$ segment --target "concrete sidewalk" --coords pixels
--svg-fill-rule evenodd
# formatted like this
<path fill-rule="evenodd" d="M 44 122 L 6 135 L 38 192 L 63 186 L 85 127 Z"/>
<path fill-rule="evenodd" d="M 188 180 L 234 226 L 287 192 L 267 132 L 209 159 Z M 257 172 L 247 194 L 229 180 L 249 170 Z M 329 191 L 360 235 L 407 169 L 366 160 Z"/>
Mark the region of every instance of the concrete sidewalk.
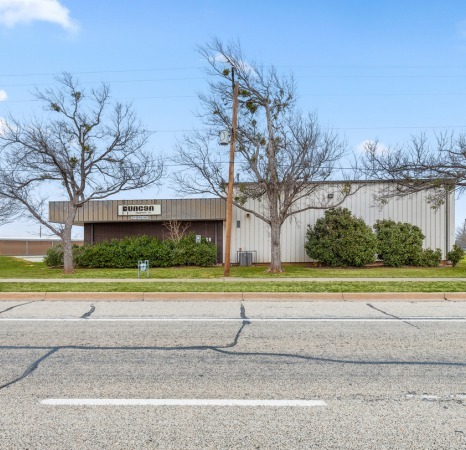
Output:
<path fill-rule="evenodd" d="M 205 278 L 135 278 L 53 278 L 47 279 L 25 278 L 0 278 L 0 283 L 88 283 L 92 282 L 99 283 L 146 283 L 150 282 L 155 283 L 204 283 L 202 282 L 212 283 L 235 282 L 233 283 L 246 282 L 282 283 L 285 282 L 307 282 L 311 283 L 318 282 L 466 282 L 466 278 L 365 278 L 361 277 L 353 278 L 295 278 L 291 277 L 263 278 L 241 278 L 237 277 Z"/>

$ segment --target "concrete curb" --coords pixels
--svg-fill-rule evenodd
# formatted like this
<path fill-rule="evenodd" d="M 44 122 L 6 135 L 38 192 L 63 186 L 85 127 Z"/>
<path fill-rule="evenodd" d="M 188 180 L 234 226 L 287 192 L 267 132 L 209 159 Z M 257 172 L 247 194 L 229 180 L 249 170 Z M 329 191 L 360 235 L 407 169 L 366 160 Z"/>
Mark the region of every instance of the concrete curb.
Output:
<path fill-rule="evenodd" d="M 461 302 L 466 302 L 466 292 L 452 293 L 331 293 L 297 293 L 233 292 L 229 293 L 217 292 L 183 292 L 179 293 L 173 292 L 68 292 L 2 292 L 0 296 L 0 301 L 90 301 L 94 302 L 103 301 L 146 301 L 150 302 L 163 301 L 173 302 L 208 301 L 221 302 L 225 301 L 286 302 L 363 302 L 377 301 L 398 302 L 440 302 L 444 301 Z"/>
<path fill-rule="evenodd" d="M 343 297 L 345 301 L 369 301 L 373 300 L 382 301 L 393 301 L 393 298 L 397 298 L 397 301 L 424 301 L 422 302 L 431 301 L 436 302 L 441 301 L 445 301 L 446 297 L 446 293 L 344 293 Z"/>
<path fill-rule="evenodd" d="M 343 294 L 341 293 L 311 293 L 295 292 L 297 293 L 289 292 L 276 292 L 272 293 L 262 292 L 243 292 L 243 301 L 254 301 L 258 302 L 269 301 L 300 301 L 304 302 L 311 301 L 327 301 L 331 302 L 336 301 L 344 301 Z"/>
<path fill-rule="evenodd" d="M 466 300 L 466 292 L 457 292 L 455 293 L 445 293 L 445 298 L 447 301 L 451 301 L 456 302 L 454 301 L 461 302 L 465 302 Z"/>

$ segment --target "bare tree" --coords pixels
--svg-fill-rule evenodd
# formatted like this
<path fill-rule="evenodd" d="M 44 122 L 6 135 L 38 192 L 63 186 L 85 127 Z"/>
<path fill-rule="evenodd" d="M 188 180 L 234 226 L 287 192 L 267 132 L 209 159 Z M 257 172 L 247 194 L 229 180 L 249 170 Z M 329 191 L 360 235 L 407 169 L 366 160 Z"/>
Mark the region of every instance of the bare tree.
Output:
<path fill-rule="evenodd" d="M 177 220 L 171 220 L 163 223 L 163 224 L 167 231 L 168 239 L 177 242 L 187 236 L 187 230 L 191 227 L 191 222 L 184 222 Z"/>
<path fill-rule="evenodd" d="M 365 156 L 364 163 L 367 175 L 378 180 L 389 181 L 386 188 L 380 195 L 381 201 L 395 196 L 402 196 L 426 190 L 429 192 L 429 200 L 434 208 L 444 203 L 448 194 L 455 190 L 462 193 L 466 187 L 466 135 L 456 137 L 451 133 L 442 133 L 435 136 L 434 140 L 430 142 L 425 134 L 418 136 L 413 136 L 408 144 L 391 147 L 382 146 L 378 141 L 367 142 L 365 146 Z"/>
<path fill-rule="evenodd" d="M 64 253 L 64 272 L 70 273 L 74 271 L 71 237 L 72 226 L 77 210 L 90 200 L 106 198 L 119 192 L 141 188 L 158 182 L 163 174 L 163 164 L 145 149 L 149 135 L 138 120 L 131 106 L 118 103 L 111 104 L 109 85 L 103 84 L 87 93 L 81 89 L 79 82 L 67 73 L 57 77 L 58 87 L 42 91 L 36 90 L 35 95 L 42 102 L 47 113 L 44 118 L 34 118 L 24 123 L 12 117 L 5 121 L 0 139 L 1 163 L 0 194 L 20 206 L 24 214 L 38 221 L 62 239 Z M 47 191 L 66 198 L 69 202 L 65 224 L 51 224 L 47 219 Z"/>
<path fill-rule="evenodd" d="M 310 209 L 324 209 L 338 206 L 352 192 L 349 183 L 336 183 L 333 187 L 335 196 L 322 195 L 322 181 L 329 180 L 345 150 L 345 145 L 332 131 L 323 131 L 314 115 L 303 116 L 296 108 L 296 90 L 293 77 L 280 77 L 275 68 L 247 62 L 239 44 L 225 46 L 215 39 L 211 44 L 198 49 L 202 57 L 207 61 L 210 80 L 210 93 L 200 96 L 202 111 L 201 115 L 206 126 L 205 131 L 192 133 L 177 145 L 176 163 L 189 170 L 175 174 L 176 187 L 184 194 L 213 194 L 226 199 L 227 171 L 226 156 L 218 147 L 218 138 L 220 130 L 231 130 L 232 85 L 233 77 L 239 84 L 238 122 L 236 136 L 236 152 L 241 182 L 236 184 L 236 194 L 233 204 L 256 216 L 270 226 L 271 246 L 271 257 L 270 272 L 281 272 L 280 239 L 280 230 L 286 219 L 300 212 Z M 264 206 L 260 211 L 248 208 L 247 199 L 258 198 Z"/>
<path fill-rule="evenodd" d="M 456 244 L 457 245 L 464 249 L 466 249 L 466 219 L 461 227 L 457 227 L 455 236 Z"/>
<path fill-rule="evenodd" d="M 17 203 L 6 197 L 0 196 L 0 226 L 14 221 L 20 215 L 20 211 Z M 1 179 L 1 172 L 0 177 Z"/>

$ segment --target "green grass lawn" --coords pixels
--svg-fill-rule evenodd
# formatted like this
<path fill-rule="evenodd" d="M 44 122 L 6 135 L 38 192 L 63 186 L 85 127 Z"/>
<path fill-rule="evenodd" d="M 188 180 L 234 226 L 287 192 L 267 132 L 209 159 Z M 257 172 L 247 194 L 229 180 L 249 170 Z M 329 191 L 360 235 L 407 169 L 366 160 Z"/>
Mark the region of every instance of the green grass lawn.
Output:
<path fill-rule="evenodd" d="M 137 269 L 78 269 L 74 275 L 64 275 L 62 269 L 50 269 L 43 263 L 34 263 L 12 257 L 0 257 L 0 292 L 292 292 L 466 292 L 466 283 L 453 280 L 437 282 L 424 281 L 391 281 L 390 278 L 466 278 L 466 259 L 457 267 L 420 268 L 416 267 L 406 267 L 399 269 L 388 267 L 373 267 L 341 269 L 316 267 L 304 264 L 300 265 L 284 265 L 285 272 L 277 275 L 266 274 L 267 266 L 241 267 L 231 267 L 231 276 L 242 278 L 264 278 L 264 282 L 223 281 L 223 267 L 186 267 L 161 269 L 155 268 L 150 270 L 151 281 L 139 282 L 137 278 Z M 52 282 L 1 282 L 2 278 L 74 279 L 85 278 L 134 278 L 134 282 L 92 282 L 80 283 Z M 346 278 L 356 277 L 373 278 L 388 278 L 385 282 L 375 281 L 364 282 L 356 281 L 317 282 L 312 279 L 339 277 Z M 177 282 L 163 282 L 164 278 L 182 278 L 195 279 L 204 278 L 215 280 L 207 283 Z M 308 280 L 287 282 L 285 277 L 307 278 Z M 281 279 L 280 283 L 273 283 L 270 279 Z"/>
<path fill-rule="evenodd" d="M 139 282 L 137 278 L 137 269 L 78 269 L 74 275 L 64 275 L 62 269 L 50 269 L 43 263 L 34 263 L 12 257 L 0 257 L 0 292 L 292 292 L 466 292 L 466 283 L 453 280 L 440 282 L 420 281 L 391 281 L 390 278 L 466 278 L 466 263 L 465 259 L 457 268 L 449 267 L 428 268 L 406 267 L 399 269 L 387 267 L 374 267 L 342 269 L 315 267 L 308 265 L 284 265 L 285 272 L 277 275 L 266 274 L 267 266 L 242 267 L 232 267 L 231 272 L 232 277 L 249 278 L 264 278 L 264 282 L 230 281 L 223 281 L 223 267 L 186 267 L 161 269 L 155 268 L 150 270 L 151 281 Z M 134 278 L 134 282 L 89 282 L 83 283 L 67 282 L 1 282 L 2 278 L 68 279 L 91 278 Z M 312 279 L 339 277 L 388 278 L 385 282 L 375 281 L 366 282 L 354 281 L 317 282 Z M 163 278 L 182 278 L 195 279 L 204 278 L 217 280 L 206 283 L 178 282 L 163 282 Z M 308 278 L 308 280 L 286 282 L 286 277 Z M 280 283 L 271 282 L 271 279 L 281 279 Z"/>
<path fill-rule="evenodd" d="M 285 272 L 280 274 L 266 274 L 267 266 L 237 267 L 231 267 L 231 276 L 246 278 L 262 278 L 267 279 L 293 277 L 304 278 L 355 278 L 359 277 L 372 278 L 466 278 L 466 258 L 455 268 L 449 266 L 445 267 L 431 268 L 407 267 L 400 268 L 380 267 L 350 268 L 339 268 L 313 267 L 307 264 L 293 265 L 284 265 Z M 52 279 L 81 278 L 137 278 L 137 268 L 131 269 L 77 269 L 73 275 L 64 275 L 62 269 L 50 269 L 43 263 L 35 263 L 11 257 L 0 257 L 0 278 L 48 278 Z M 175 278 L 187 278 L 196 279 L 200 278 L 213 279 L 223 277 L 223 267 L 206 267 L 150 268 L 150 278 L 154 279 Z"/>
<path fill-rule="evenodd" d="M 229 282 L 220 280 L 223 276 L 223 267 L 200 268 L 196 267 L 170 268 L 154 268 L 150 270 L 150 277 L 153 281 L 141 283 L 137 281 L 137 269 L 78 269 L 74 275 L 64 275 L 61 269 L 50 269 L 43 263 L 34 263 L 11 257 L 0 257 L 0 279 L 13 278 L 60 279 L 75 278 L 134 278 L 136 282 L 88 282 L 84 283 L 48 282 L 37 283 L 33 282 L 0 282 L 0 292 L 176 292 L 466 292 L 466 282 L 450 281 L 434 282 L 424 281 L 391 281 L 390 278 L 466 278 L 466 263 L 465 259 L 458 267 L 420 268 L 386 268 L 382 267 L 352 268 L 320 268 L 307 265 L 284 265 L 285 272 L 277 275 L 266 274 L 266 266 L 242 267 L 232 267 L 231 273 L 232 277 L 255 278 L 264 278 L 264 282 Z M 383 282 L 378 281 L 362 282 L 357 281 L 333 282 L 316 282 L 311 279 L 343 277 L 388 278 Z M 162 282 L 164 278 L 219 279 L 219 281 L 187 283 Z M 285 282 L 286 277 L 306 278 L 310 280 Z M 281 278 L 281 283 L 269 283 L 272 278 Z"/>
<path fill-rule="evenodd" d="M 274 283 L 266 282 L 214 282 L 180 283 L 158 281 L 145 283 L 129 282 L 115 283 L 107 282 L 66 283 L 46 282 L 42 283 L 18 282 L 13 283 L 9 282 L 0 283 L 0 292 L 289 292 L 293 293 L 304 292 L 343 292 L 348 293 L 355 292 L 359 293 L 364 292 L 466 292 L 466 282 L 396 282 L 392 281 L 382 282 L 317 282 L 307 281 Z"/>

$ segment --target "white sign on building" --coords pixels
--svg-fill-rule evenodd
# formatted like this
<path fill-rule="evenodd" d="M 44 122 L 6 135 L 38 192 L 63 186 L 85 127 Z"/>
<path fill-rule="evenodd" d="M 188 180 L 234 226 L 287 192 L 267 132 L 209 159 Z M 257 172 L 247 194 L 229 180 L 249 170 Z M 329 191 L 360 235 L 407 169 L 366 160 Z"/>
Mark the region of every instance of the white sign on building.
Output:
<path fill-rule="evenodd" d="M 149 205 L 148 204 L 144 205 L 118 205 L 118 216 L 136 216 L 161 215 L 161 204 L 153 204 Z"/>

